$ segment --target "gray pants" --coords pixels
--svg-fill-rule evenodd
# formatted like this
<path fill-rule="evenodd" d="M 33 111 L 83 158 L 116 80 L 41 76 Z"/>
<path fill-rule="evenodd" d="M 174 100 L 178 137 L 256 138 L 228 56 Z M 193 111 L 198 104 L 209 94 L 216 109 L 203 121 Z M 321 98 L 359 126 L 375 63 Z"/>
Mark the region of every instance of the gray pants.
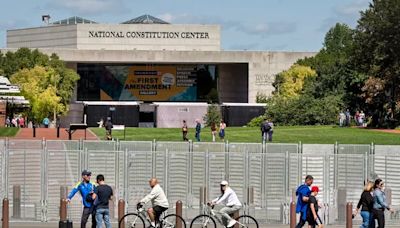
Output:
<path fill-rule="evenodd" d="M 227 226 L 230 220 L 232 219 L 229 214 L 232 214 L 238 211 L 243 207 L 241 206 L 226 206 L 219 210 L 221 217 L 221 221 L 224 226 Z"/>

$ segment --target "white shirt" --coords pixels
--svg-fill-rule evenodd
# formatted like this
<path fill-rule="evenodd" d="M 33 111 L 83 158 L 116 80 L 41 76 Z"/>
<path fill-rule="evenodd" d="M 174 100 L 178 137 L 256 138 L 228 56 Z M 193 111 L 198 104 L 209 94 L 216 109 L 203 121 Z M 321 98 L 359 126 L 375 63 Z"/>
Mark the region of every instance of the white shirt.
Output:
<path fill-rule="evenodd" d="M 240 206 L 242 205 L 237 196 L 235 192 L 229 187 L 227 187 L 223 195 L 222 196 L 215 199 L 212 202 L 216 204 L 223 204 L 227 206 Z"/>
<path fill-rule="evenodd" d="M 139 201 L 146 204 L 147 202 L 151 201 L 153 206 L 162 206 L 160 207 L 168 208 L 169 206 L 169 204 L 165 194 L 163 190 L 158 183 L 152 189 L 150 193 L 143 198 L 143 199 Z"/>

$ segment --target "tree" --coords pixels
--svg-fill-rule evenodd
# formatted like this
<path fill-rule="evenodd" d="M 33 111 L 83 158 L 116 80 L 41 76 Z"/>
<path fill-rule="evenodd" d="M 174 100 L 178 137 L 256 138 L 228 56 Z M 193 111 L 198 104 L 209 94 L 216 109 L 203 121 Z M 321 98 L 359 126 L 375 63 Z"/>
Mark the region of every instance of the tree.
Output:
<path fill-rule="evenodd" d="M 287 98 L 298 97 L 303 89 L 303 85 L 306 78 L 311 77 L 316 77 L 316 72 L 307 66 L 303 66 L 295 64 L 289 69 L 278 74 L 273 85 L 276 89 L 275 93 L 279 94 L 281 96 Z"/>
<path fill-rule="evenodd" d="M 221 114 L 218 105 L 214 104 L 212 104 L 208 106 L 206 115 L 203 118 L 203 119 L 206 124 L 206 126 L 211 126 L 212 123 L 216 123 L 215 124 L 219 123 L 221 119 Z"/>
<path fill-rule="evenodd" d="M 354 78 L 357 74 L 353 72 L 352 67 L 348 64 L 350 55 L 351 55 L 353 47 L 353 36 L 354 32 L 348 25 L 338 23 L 328 31 L 325 37 L 323 47 L 315 56 L 299 60 L 297 63 L 302 65 L 309 66 L 318 73 L 315 82 L 307 85 L 312 86 L 306 89 L 313 94 L 313 96 L 322 98 L 326 96 L 339 94 L 345 97 L 347 93 L 354 91 Z"/>
<path fill-rule="evenodd" d="M 400 116 L 400 85 L 398 82 L 400 78 L 400 5 L 398 0 L 373 0 L 365 11 L 361 12 L 361 18 L 359 19 L 355 34 L 354 52 L 351 60 L 355 68 L 366 76 L 368 80 L 363 88 L 362 96 L 370 109 L 376 110 L 374 117 L 374 121 L 380 126 L 388 125 L 387 121 L 388 119 L 392 128 L 398 124 L 398 120 Z M 369 85 L 374 81 L 379 81 L 382 87 L 378 92 L 374 87 Z M 390 118 L 383 118 L 383 116 L 390 116 Z M 371 97 L 372 93 L 378 93 Z"/>
<path fill-rule="evenodd" d="M 13 78 L 13 81 L 18 82 L 26 82 L 30 81 L 23 75 L 46 71 L 50 76 L 46 77 L 42 77 L 43 81 L 41 83 L 47 86 L 51 85 L 54 89 L 54 93 L 58 98 L 59 106 L 52 111 L 54 119 L 57 114 L 64 114 L 68 111 L 69 103 L 72 97 L 75 85 L 79 79 L 79 75 L 73 70 L 66 67 L 64 61 L 60 60 L 56 53 L 49 56 L 38 51 L 37 49 L 33 50 L 26 48 L 21 48 L 14 52 L 8 52 L 4 55 L 0 52 L 0 72 L 3 71 L 6 77 Z M 30 91 L 35 92 L 35 90 L 30 90 L 31 88 L 25 90 L 25 97 L 29 100 L 30 94 L 29 96 Z M 33 86 L 37 86 L 37 84 L 25 85 L 26 87 Z M 45 95 L 49 96 L 53 93 L 49 91 Z M 35 68 L 39 66 L 43 67 L 40 70 Z M 39 104 L 41 103 L 31 103 L 31 105 Z M 38 107 L 33 107 L 32 111 Z M 43 89 L 40 85 L 39 87 Z"/>
<path fill-rule="evenodd" d="M 37 121 L 41 121 L 45 117 L 47 117 L 51 114 L 63 114 L 66 110 L 66 106 L 60 102 L 62 98 L 57 95 L 57 89 L 55 83 L 59 78 L 56 71 L 52 68 L 48 67 L 37 66 L 31 69 L 23 69 L 12 75 L 11 82 L 19 86 L 21 90 L 21 94 L 28 100 L 30 101 L 31 107 L 31 116 Z"/>

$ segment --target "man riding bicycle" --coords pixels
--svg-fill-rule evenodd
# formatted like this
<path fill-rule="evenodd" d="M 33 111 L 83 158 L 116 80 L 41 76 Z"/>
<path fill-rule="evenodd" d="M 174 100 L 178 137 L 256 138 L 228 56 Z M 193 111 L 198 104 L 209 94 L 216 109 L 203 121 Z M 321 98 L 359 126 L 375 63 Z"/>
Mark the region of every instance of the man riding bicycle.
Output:
<path fill-rule="evenodd" d="M 147 212 L 151 221 L 151 226 L 156 227 L 156 223 L 160 222 L 159 221 L 159 218 L 164 211 L 168 209 L 169 205 L 168 201 L 164 192 L 160 185 L 158 184 L 158 180 L 155 178 L 153 178 L 149 180 L 149 184 L 152 189 L 151 192 L 142 199 L 140 201 L 137 206 L 139 208 L 143 207 L 143 205 L 150 201 L 151 201 L 152 205 L 152 208 L 147 209 Z"/>
<path fill-rule="evenodd" d="M 227 227 L 231 227 L 236 224 L 236 220 L 232 219 L 229 214 L 232 214 L 238 211 L 242 208 L 242 205 L 233 189 L 228 186 L 228 182 L 224 180 L 220 184 L 221 196 L 213 200 L 209 203 L 207 203 L 211 206 L 221 204 L 226 205 L 219 211 L 221 215 L 222 224 Z"/>

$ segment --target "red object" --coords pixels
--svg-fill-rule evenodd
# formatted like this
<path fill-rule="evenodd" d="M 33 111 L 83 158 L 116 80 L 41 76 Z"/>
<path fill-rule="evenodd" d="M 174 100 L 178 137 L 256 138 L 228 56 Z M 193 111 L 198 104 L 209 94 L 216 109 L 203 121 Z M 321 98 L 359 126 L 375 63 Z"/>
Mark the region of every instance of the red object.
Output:
<path fill-rule="evenodd" d="M 311 192 L 319 192 L 319 190 L 318 186 L 314 186 L 311 188 Z"/>

